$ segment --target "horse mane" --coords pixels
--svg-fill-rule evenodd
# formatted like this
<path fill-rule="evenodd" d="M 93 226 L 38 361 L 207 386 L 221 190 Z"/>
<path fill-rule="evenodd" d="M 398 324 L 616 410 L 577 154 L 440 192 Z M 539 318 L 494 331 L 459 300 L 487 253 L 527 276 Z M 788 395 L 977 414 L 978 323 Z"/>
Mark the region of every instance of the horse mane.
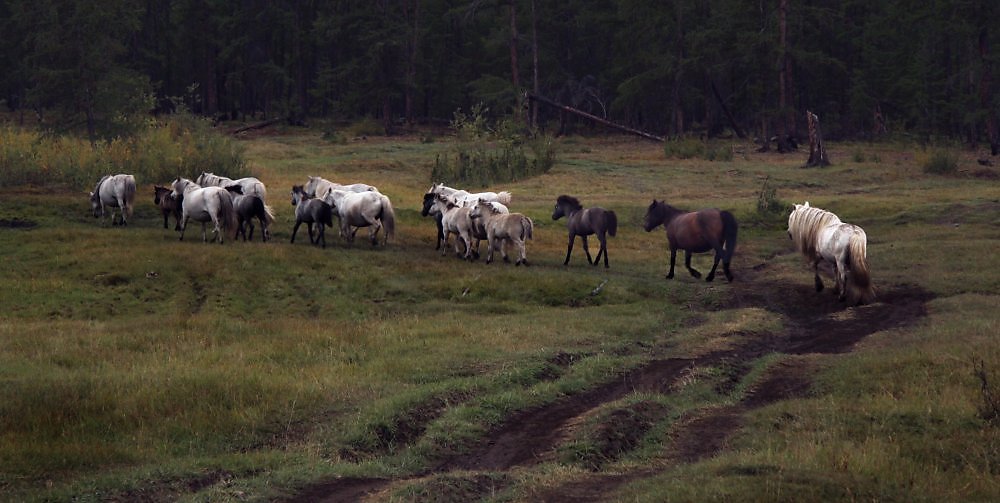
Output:
<path fill-rule="evenodd" d="M 788 231 L 798 250 L 809 259 L 815 258 L 818 234 L 824 227 L 841 223 L 839 217 L 833 213 L 822 209 L 805 205 L 797 205 L 789 217 Z"/>
<path fill-rule="evenodd" d="M 566 195 L 560 195 L 557 199 L 557 204 L 561 206 L 562 205 L 566 205 L 570 206 L 573 210 L 578 210 L 582 209 L 582 206 L 578 199 L 574 197 Z"/>
<path fill-rule="evenodd" d="M 107 179 L 111 178 L 111 175 L 104 175 L 96 184 L 94 190 L 94 194 L 98 194 L 101 186 Z"/>

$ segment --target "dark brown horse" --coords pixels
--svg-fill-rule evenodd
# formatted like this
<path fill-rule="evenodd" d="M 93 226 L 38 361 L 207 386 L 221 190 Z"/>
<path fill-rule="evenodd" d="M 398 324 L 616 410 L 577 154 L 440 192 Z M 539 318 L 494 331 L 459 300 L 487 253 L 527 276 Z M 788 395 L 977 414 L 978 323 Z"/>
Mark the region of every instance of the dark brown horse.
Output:
<path fill-rule="evenodd" d="M 181 229 L 180 225 L 181 215 L 181 205 L 180 201 L 173 199 L 170 195 L 173 189 L 157 185 L 154 185 L 154 202 L 161 211 L 164 221 L 164 229 L 168 228 L 168 216 L 173 215 L 175 219 L 175 232 Z"/>
<path fill-rule="evenodd" d="M 603 253 L 605 267 L 609 268 L 606 243 L 606 235 L 615 236 L 617 229 L 617 221 L 616 214 L 612 211 L 597 207 L 584 209 L 576 198 L 566 195 L 561 195 L 557 199 L 552 217 L 554 221 L 566 215 L 569 235 L 567 254 L 563 265 L 568 265 L 576 236 L 580 236 L 588 263 L 596 266 L 600 261 Z M 600 244 L 600 248 L 596 258 L 592 260 L 588 247 L 587 236 L 596 234 Z"/>
<path fill-rule="evenodd" d="M 691 253 L 699 253 L 715 250 L 715 256 L 713 266 L 705 281 L 711 282 L 714 278 L 718 264 L 722 260 L 725 277 L 731 282 L 733 278 L 729 266 L 736 244 L 738 225 L 733 215 L 727 211 L 712 208 L 689 212 L 675 208 L 662 201 L 654 200 L 649 206 L 644 219 L 644 229 L 648 232 L 662 224 L 665 226 L 670 250 L 670 268 L 666 278 L 673 279 L 676 254 L 677 249 L 685 250 L 685 266 L 694 278 L 700 278 L 702 274 L 690 266 Z"/>

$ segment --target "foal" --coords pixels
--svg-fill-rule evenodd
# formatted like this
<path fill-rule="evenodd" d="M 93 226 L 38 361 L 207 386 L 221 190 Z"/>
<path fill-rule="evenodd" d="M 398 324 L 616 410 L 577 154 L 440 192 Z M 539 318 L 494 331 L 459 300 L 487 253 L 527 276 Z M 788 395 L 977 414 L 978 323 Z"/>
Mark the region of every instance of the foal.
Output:
<path fill-rule="evenodd" d="M 169 196 L 173 189 L 157 185 L 154 185 L 154 203 L 160 210 L 162 214 L 164 222 L 164 228 L 168 229 L 168 216 L 173 215 L 175 219 L 174 231 L 180 231 L 181 211 L 181 202 Z"/>
<path fill-rule="evenodd" d="M 569 234 L 568 247 L 564 265 L 568 265 L 576 236 L 580 236 L 588 263 L 597 266 L 603 253 L 605 268 L 609 268 L 606 240 L 606 235 L 615 236 L 617 229 L 617 221 L 616 214 L 612 211 L 597 207 L 584 209 L 576 198 L 566 195 L 561 195 L 557 199 L 552 217 L 554 221 L 566 215 Z M 600 248 L 596 258 L 592 260 L 588 247 L 587 236 L 596 234 L 600 244 Z"/>

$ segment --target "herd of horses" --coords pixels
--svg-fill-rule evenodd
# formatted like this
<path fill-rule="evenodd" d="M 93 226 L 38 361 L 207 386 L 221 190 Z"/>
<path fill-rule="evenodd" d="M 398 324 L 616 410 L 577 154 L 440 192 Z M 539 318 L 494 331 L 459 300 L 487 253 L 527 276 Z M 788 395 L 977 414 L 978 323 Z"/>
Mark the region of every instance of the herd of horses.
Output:
<path fill-rule="evenodd" d="M 261 225 L 261 241 L 269 241 L 275 216 L 266 201 L 267 189 L 256 177 L 234 179 L 203 172 L 194 181 L 179 177 L 168 186 L 154 185 L 154 203 L 160 208 L 166 229 L 171 215 L 181 239 L 190 220 L 202 223 L 202 240 L 208 242 L 207 225 L 212 224 L 212 241 L 223 242 L 226 234 L 252 241 L 256 221 Z M 434 217 L 438 233 L 436 248 L 446 255 L 450 237 L 454 235 L 453 249 L 458 256 L 468 260 L 478 259 L 481 241 L 487 240 L 487 264 L 493 261 L 495 250 L 508 262 L 508 248 L 516 252 L 515 265 L 527 265 L 526 240 L 532 239 L 534 223 L 524 214 L 511 212 L 508 207 L 512 199 L 510 192 L 470 192 L 435 183 L 424 195 L 421 215 Z M 796 204 L 788 217 L 788 236 L 813 268 L 817 292 L 823 289 L 818 266 L 825 262 L 833 266 L 837 297 L 852 304 L 873 303 L 875 295 L 867 260 L 867 237 L 862 227 L 841 222 L 836 214 L 805 204 Z M 292 186 L 291 203 L 295 208 L 295 221 L 291 237 L 292 244 L 302 223 L 307 226 L 310 243 L 326 248 L 325 229 L 333 226 L 333 216 L 338 218 L 340 236 L 352 243 L 359 228 L 368 227 L 370 245 L 376 246 L 381 231 L 383 247 L 394 234 L 395 214 L 391 201 L 373 185 L 361 183 L 343 185 L 312 175 L 305 184 Z M 738 224 L 732 213 L 714 208 L 686 211 L 654 199 L 645 212 L 643 227 L 647 233 L 662 225 L 665 229 L 670 257 L 667 279 L 673 279 L 677 252 L 683 250 L 685 266 L 692 276 L 699 279 L 702 274 L 691 266 L 692 253 L 714 252 L 714 261 L 705 281 L 713 281 L 720 261 L 728 282 L 734 280 L 730 265 L 736 246 Z M 556 199 L 552 220 L 567 219 L 568 241 L 564 266 L 569 264 L 576 237 L 580 238 L 588 264 L 597 266 L 603 257 L 604 268 L 609 268 L 607 237 L 617 235 L 616 212 L 598 207 L 584 208 L 577 198 L 563 194 Z M 89 195 L 94 217 L 109 217 L 115 224 L 115 208 L 120 214 L 120 225 L 127 225 L 133 210 L 136 187 L 132 174 L 104 175 Z M 587 237 L 594 235 L 600 244 L 596 256 L 592 258 Z"/>

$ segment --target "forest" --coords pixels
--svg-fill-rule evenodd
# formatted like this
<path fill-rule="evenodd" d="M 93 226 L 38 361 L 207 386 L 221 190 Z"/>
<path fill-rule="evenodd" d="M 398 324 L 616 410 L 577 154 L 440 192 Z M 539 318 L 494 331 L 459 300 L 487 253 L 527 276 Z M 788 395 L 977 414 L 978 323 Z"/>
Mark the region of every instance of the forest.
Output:
<path fill-rule="evenodd" d="M 621 124 L 664 136 L 803 138 L 807 110 L 819 115 L 829 139 L 871 139 L 888 134 L 909 135 L 921 143 L 946 139 L 997 151 L 996 30 L 990 28 L 1000 6 L 989 0 L 931 2 L 910 0 L 766 1 L 516 0 L 240 0 L 0 0 L 0 29 L 5 34 L 0 53 L 0 101 L 19 121 L 38 120 L 47 130 L 86 132 L 92 141 L 128 134 L 154 114 L 185 110 L 220 120 L 288 119 L 293 125 L 315 120 L 375 119 L 390 134 L 413 124 L 447 122 L 455 111 L 481 104 L 494 114 L 516 117 L 551 132 L 594 126 L 524 98 L 530 93 Z"/>

